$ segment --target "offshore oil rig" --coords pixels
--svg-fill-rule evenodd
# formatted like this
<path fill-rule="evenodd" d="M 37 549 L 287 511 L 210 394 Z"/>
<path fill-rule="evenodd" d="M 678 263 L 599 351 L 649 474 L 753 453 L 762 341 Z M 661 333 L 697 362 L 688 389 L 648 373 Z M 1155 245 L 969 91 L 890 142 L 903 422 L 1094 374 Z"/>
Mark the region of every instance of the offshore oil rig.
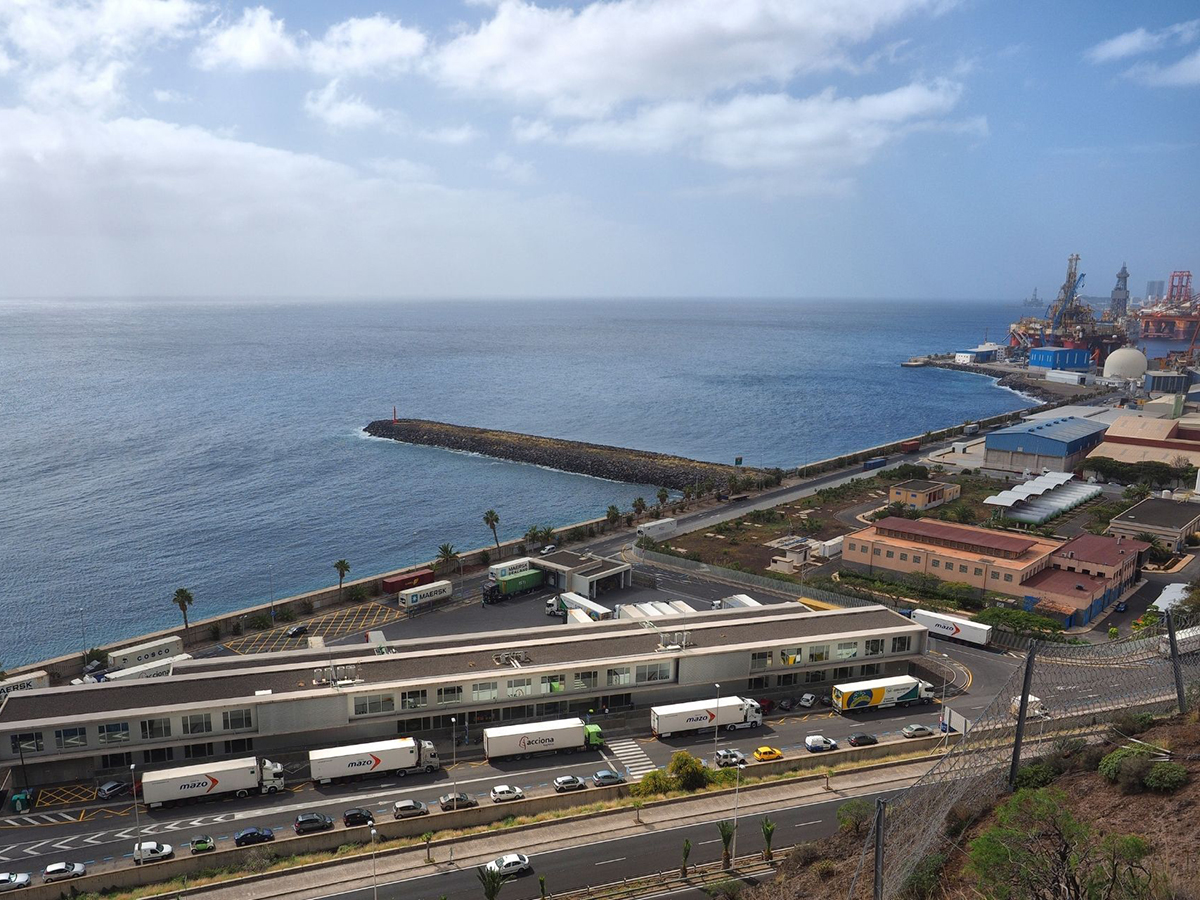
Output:
<path fill-rule="evenodd" d="M 1110 307 L 1098 318 L 1090 305 L 1083 302 L 1079 293 L 1086 275 L 1078 272 L 1079 254 L 1069 256 L 1066 278 L 1056 298 L 1048 307 L 1044 317 L 1028 316 L 1011 325 L 1009 336 L 1010 347 L 1025 352 L 1032 348 L 1053 346 L 1088 350 L 1094 366 L 1100 367 L 1110 352 L 1129 343 L 1126 318 L 1128 299 L 1127 281 L 1129 274 L 1124 265 L 1117 275 L 1117 287 L 1112 291 Z"/>
<path fill-rule="evenodd" d="M 1200 296 L 1192 292 L 1192 273 L 1188 271 L 1174 271 L 1171 276 L 1166 294 L 1160 303 L 1142 310 L 1138 317 L 1140 337 L 1144 339 L 1191 340 L 1194 346 L 1200 320 Z"/>

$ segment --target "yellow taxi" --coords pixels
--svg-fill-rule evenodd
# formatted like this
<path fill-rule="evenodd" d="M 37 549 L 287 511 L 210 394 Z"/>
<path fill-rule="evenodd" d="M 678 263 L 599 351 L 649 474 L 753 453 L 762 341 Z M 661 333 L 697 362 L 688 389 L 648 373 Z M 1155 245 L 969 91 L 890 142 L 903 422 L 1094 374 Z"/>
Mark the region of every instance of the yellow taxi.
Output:
<path fill-rule="evenodd" d="M 754 759 L 761 762 L 783 759 L 783 754 L 779 749 L 768 746 L 763 746 L 756 749 L 753 754 Z"/>

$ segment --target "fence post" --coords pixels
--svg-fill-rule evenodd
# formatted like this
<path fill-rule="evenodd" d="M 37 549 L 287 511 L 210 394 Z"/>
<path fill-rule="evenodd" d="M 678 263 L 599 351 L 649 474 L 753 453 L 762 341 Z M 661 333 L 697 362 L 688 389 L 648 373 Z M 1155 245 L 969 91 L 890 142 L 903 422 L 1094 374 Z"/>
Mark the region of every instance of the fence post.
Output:
<path fill-rule="evenodd" d="M 883 900 L 884 839 L 886 799 L 882 798 L 876 798 L 875 827 L 873 900 Z"/>
<path fill-rule="evenodd" d="M 1179 711 L 1181 715 L 1186 713 L 1186 699 L 1173 617 L 1169 609 L 1166 613 L 1166 619 L 1170 651 L 1170 655 Z"/>
<path fill-rule="evenodd" d="M 1015 790 L 1018 771 L 1020 763 L 1022 744 L 1026 722 L 1037 642 L 1033 641 L 1030 645 L 1027 655 L 1020 699 L 1018 717 L 1009 776 L 1009 790 Z"/>

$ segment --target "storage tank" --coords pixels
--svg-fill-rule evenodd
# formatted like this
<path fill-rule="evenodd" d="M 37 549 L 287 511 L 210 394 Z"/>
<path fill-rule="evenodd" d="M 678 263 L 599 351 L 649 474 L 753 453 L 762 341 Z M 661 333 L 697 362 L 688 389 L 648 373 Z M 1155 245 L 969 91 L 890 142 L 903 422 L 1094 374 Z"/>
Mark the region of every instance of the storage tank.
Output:
<path fill-rule="evenodd" d="M 1124 347 L 1116 350 L 1107 357 L 1103 370 L 1103 376 L 1107 378 L 1142 379 L 1148 368 L 1147 357 L 1140 351 L 1131 347 Z"/>

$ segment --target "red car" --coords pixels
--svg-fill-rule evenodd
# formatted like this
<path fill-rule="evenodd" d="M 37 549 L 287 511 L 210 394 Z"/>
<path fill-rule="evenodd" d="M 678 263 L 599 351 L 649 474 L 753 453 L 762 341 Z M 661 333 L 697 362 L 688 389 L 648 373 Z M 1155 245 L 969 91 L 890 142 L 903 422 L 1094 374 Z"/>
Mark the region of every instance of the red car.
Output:
<path fill-rule="evenodd" d="M 766 715 L 772 712 L 776 706 L 776 701 L 770 699 L 760 698 L 755 700 L 759 705 L 763 714 Z"/>

